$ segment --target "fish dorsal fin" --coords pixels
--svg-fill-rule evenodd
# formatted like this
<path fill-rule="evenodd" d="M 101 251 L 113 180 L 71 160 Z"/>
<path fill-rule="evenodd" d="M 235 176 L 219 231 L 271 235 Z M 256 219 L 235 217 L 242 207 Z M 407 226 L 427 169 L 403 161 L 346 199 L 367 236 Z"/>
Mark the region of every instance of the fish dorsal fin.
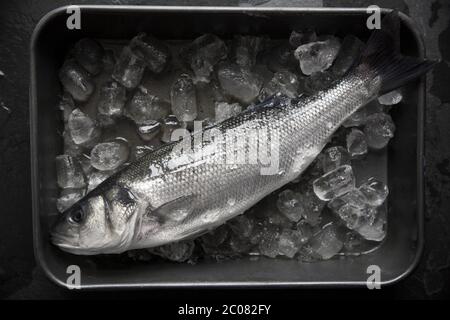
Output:
<path fill-rule="evenodd" d="M 253 111 L 260 110 L 260 109 L 276 107 L 281 107 L 285 105 L 288 100 L 291 100 L 287 96 L 279 94 L 275 94 L 270 96 L 264 100 L 260 103 L 249 107 L 248 110 Z"/>
<path fill-rule="evenodd" d="M 163 222 L 178 222 L 182 221 L 192 213 L 196 206 L 197 195 L 186 195 L 175 199 L 168 202 L 152 210 L 151 214 L 156 216 Z"/>

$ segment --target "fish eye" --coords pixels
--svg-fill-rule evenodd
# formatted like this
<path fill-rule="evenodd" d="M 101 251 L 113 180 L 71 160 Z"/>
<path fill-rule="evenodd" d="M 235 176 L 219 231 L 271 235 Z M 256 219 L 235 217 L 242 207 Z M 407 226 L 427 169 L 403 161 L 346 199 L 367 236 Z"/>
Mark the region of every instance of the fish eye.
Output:
<path fill-rule="evenodd" d="M 75 224 L 78 224 L 82 222 L 84 217 L 84 213 L 82 209 L 83 208 L 78 207 L 71 211 L 71 212 L 69 216 L 69 221 Z"/>

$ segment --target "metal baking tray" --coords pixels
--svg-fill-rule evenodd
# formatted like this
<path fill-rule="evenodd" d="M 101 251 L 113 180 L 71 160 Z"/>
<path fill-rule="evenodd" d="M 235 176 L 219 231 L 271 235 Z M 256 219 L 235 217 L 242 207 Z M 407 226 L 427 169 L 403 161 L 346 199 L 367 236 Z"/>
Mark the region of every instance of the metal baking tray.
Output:
<path fill-rule="evenodd" d="M 268 35 L 274 38 L 286 38 L 292 29 L 314 27 L 321 33 L 354 34 L 366 40 L 371 31 L 366 28 L 367 8 L 293 8 L 195 7 L 110 6 L 95 6 L 81 5 L 81 30 L 70 30 L 66 27 L 67 7 L 62 7 L 52 11 L 43 17 L 34 30 L 31 42 L 31 72 L 30 105 L 31 149 L 34 248 L 37 261 L 51 280 L 66 288 L 67 266 L 76 265 L 81 269 L 81 288 L 141 288 L 164 287 L 289 287 L 364 286 L 369 275 L 367 271 L 369 266 L 378 265 L 381 271 L 381 285 L 393 283 L 407 276 L 416 265 L 420 257 L 423 244 L 423 132 L 424 110 L 424 83 L 423 78 L 403 88 L 404 104 L 391 112 L 397 127 L 396 136 L 388 146 L 385 171 L 390 191 L 388 202 L 388 224 L 387 237 L 377 250 L 370 254 L 312 263 L 300 263 L 295 260 L 261 258 L 255 261 L 248 258 L 226 261 L 219 263 L 207 262 L 194 265 L 163 262 L 125 265 L 118 263 L 100 263 L 92 257 L 71 255 L 63 252 L 50 244 L 49 233 L 50 217 L 56 215 L 55 203 L 58 193 L 55 174 L 55 156 L 62 151 L 62 139 L 56 132 L 63 126 L 55 111 L 61 91 L 57 73 L 69 48 L 79 39 L 83 37 L 111 40 L 128 40 L 141 31 L 146 31 L 161 39 L 192 39 L 204 33 L 214 33 L 227 39 L 234 34 Z M 401 50 L 407 55 L 424 57 L 424 46 L 420 35 L 411 20 L 403 14 L 399 14 L 402 22 L 401 33 Z"/>

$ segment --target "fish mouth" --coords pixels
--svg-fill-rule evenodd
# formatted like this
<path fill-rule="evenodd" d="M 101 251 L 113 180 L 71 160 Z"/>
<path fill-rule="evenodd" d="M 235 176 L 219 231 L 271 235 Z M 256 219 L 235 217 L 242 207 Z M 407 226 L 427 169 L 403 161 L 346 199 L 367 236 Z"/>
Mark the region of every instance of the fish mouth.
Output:
<path fill-rule="evenodd" d="M 79 249 L 79 247 L 75 246 L 65 243 L 61 243 L 53 242 L 53 244 L 57 246 L 61 249 L 67 251 L 71 251 Z"/>
<path fill-rule="evenodd" d="M 79 246 L 76 244 L 77 242 L 75 238 L 67 236 L 57 232 L 51 232 L 51 242 L 62 249 L 70 250 L 74 250 L 79 249 Z"/>

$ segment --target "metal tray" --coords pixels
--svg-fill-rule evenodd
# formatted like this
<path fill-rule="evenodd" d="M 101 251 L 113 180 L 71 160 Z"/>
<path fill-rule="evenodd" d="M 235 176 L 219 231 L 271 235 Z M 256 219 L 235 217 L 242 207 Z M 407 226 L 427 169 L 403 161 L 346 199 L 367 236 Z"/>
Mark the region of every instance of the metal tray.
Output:
<path fill-rule="evenodd" d="M 55 108 L 60 90 L 57 72 L 68 50 L 79 38 L 86 37 L 111 40 L 131 39 L 138 31 L 146 31 L 162 39 L 191 39 L 203 33 L 211 32 L 225 38 L 235 34 L 264 34 L 276 38 L 286 38 L 292 28 L 313 27 L 322 33 L 354 34 L 366 40 L 370 32 L 366 27 L 366 8 L 254 8 L 232 7 L 170 7 L 130 6 L 92 6 L 82 5 L 81 10 L 81 30 L 70 30 L 66 28 L 67 7 L 58 8 L 45 15 L 35 28 L 31 43 L 31 65 L 30 112 L 34 247 L 36 259 L 51 280 L 62 286 L 66 286 L 67 268 L 71 265 L 78 265 L 81 270 L 81 288 L 203 287 L 285 287 L 364 286 L 368 277 L 367 268 L 372 264 L 381 268 L 381 285 L 393 283 L 407 276 L 416 265 L 421 254 L 423 242 L 423 158 L 424 79 L 410 84 L 404 88 L 404 104 L 393 110 L 392 114 L 398 130 L 387 151 L 386 173 L 389 183 L 390 194 L 388 204 L 389 215 L 387 237 L 378 249 L 371 254 L 313 263 L 302 263 L 292 260 L 262 258 L 256 261 L 244 259 L 214 263 L 201 263 L 193 265 L 160 262 L 156 263 L 124 265 L 119 263 L 98 263 L 94 258 L 66 254 L 50 244 L 48 235 L 49 225 L 49 216 L 56 214 L 55 202 L 58 192 L 55 176 L 55 156 L 62 150 L 62 141 L 56 132 L 62 125 L 56 114 Z M 421 37 L 409 18 L 402 14 L 401 41 L 402 51 L 408 55 L 424 57 L 424 49 Z"/>

